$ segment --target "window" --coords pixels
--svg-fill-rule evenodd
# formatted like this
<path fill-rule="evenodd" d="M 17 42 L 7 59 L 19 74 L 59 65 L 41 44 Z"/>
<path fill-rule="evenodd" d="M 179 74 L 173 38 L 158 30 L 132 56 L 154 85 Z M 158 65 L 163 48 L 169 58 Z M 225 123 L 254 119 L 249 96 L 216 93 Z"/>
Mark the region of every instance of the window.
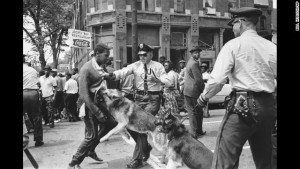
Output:
<path fill-rule="evenodd" d="M 145 10 L 148 11 L 155 11 L 155 2 L 154 1 L 156 0 L 145 0 Z"/>
<path fill-rule="evenodd" d="M 210 14 L 215 15 L 216 13 L 216 0 L 203 0 L 203 8 L 205 12 L 205 14 Z"/>
<path fill-rule="evenodd" d="M 171 46 L 180 46 L 185 47 L 187 45 L 187 41 L 186 34 L 182 32 L 172 32 L 171 35 Z"/>
<path fill-rule="evenodd" d="M 179 13 L 185 13 L 185 1 L 183 0 L 174 0 L 174 12 Z"/>

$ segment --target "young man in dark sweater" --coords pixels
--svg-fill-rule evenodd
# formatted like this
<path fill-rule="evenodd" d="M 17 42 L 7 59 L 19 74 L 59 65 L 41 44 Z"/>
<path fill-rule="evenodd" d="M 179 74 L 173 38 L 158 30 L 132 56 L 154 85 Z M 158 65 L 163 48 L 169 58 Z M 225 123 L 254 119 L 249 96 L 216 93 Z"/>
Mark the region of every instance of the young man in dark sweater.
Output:
<path fill-rule="evenodd" d="M 80 98 L 85 104 L 85 114 L 84 118 L 85 128 L 85 137 L 78 149 L 72 160 L 69 164 L 68 169 L 81 169 L 80 164 L 87 155 L 97 161 L 102 161 L 102 159 L 98 158 L 95 152 L 95 148 L 99 143 L 100 138 L 106 134 L 117 124 L 113 119 L 108 116 L 109 112 L 105 106 L 105 103 L 98 103 L 94 99 L 95 93 L 99 94 L 98 90 L 103 90 L 107 89 L 106 80 L 100 75 L 106 72 L 105 64 L 110 53 L 109 51 L 109 47 L 102 43 L 99 43 L 94 50 L 94 57 L 89 61 L 84 64 L 80 70 L 79 77 L 80 75 L 79 84 L 79 92 Z M 98 128 L 99 124 L 101 127 L 100 131 Z"/>

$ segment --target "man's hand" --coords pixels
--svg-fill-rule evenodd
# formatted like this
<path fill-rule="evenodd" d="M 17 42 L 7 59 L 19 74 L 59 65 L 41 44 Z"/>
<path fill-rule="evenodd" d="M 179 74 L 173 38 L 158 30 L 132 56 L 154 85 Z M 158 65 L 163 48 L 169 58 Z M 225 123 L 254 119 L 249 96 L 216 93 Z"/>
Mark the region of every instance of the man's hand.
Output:
<path fill-rule="evenodd" d="M 205 96 L 200 95 L 198 99 L 197 100 L 198 105 L 201 107 L 205 107 L 206 106 L 208 101 L 203 97 Z"/>
<path fill-rule="evenodd" d="M 104 73 L 100 75 L 102 76 L 100 77 L 104 77 L 106 79 L 114 80 L 116 78 L 115 74 L 111 73 Z"/>
<path fill-rule="evenodd" d="M 147 75 L 147 81 L 149 81 L 150 83 L 150 81 L 154 82 L 158 82 L 161 83 L 161 82 L 155 75 L 151 74 L 152 75 Z"/>

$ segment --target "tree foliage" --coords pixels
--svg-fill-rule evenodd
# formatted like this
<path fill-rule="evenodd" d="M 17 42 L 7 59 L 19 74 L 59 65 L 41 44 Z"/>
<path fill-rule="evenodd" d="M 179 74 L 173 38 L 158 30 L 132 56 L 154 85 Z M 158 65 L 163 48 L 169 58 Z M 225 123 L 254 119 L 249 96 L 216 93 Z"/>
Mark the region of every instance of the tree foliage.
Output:
<path fill-rule="evenodd" d="M 23 29 L 28 37 L 25 41 L 32 43 L 36 48 L 39 53 L 39 60 L 41 64 L 42 68 L 46 65 L 45 57 L 45 53 L 44 49 L 45 45 L 49 45 L 51 47 L 52 51 L 54 67 L 57 68 L 58 61 L 58 57 L 61 50 L 61 46 L 65 44 L 63 37 L 67 32 L 70 26 L 73 14 L 72 5 L 75 0 L 23 0 Z M 29 29 L 25 26 L 31 23 L 34 27 L 34 29 Z"/>

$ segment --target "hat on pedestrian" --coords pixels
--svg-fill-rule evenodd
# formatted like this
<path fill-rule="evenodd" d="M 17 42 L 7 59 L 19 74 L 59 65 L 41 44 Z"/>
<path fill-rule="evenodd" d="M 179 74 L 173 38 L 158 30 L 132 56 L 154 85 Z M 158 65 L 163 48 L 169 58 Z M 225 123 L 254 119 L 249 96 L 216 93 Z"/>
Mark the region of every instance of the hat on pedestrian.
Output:
<path fill-rule="evenodd" d="M 149 46 L 145 44 L 141 43 L 140 45 L 139 43 L 138 50 L 138 55 L 145 54 L 145 53 L 153 51 L 153 49 Z"/>
<path fill-rule="evenodd" d="M 185 63 L 187 61 L 183 60 L 180 60 L 179 63 Z"/>
<path fill-rule="evenodd" d="M 59 70 L 55 69 L 50 70 L 53 72 L 57 72 Z"/>
<path fill-rule="evenodd" d="M 197 51 L 201 52 L 203 50 L 199 47 L 201 46 L 197 46 L 193 47 L 190 51 L 190 53 L 194 53 L 192 52 Z"/>
<path fill-rule="evenodd" d="M 207 64 L 206 63 L 202 63 L 201 66 L 202 67 L 207 67 Z"/>
<path fill-rule="evenodd" d="M 230 9 L 229 11 L 232 15 L 232 17 L 230 21 L 228 23 L 229 26 L 233 26 L 233 22 L 236 18 L 243 17 L 259 17 L 262 13 L 263 12 L 259 9 L 251 7 L 241 7 L 243 8 L 234 9 Z"/>
<path fill-rule="evenodd" d="M 50 65 L 46 65 L 44 68 L 44 70 L 50 70 L 51 72 L 51 68 Z"/>

